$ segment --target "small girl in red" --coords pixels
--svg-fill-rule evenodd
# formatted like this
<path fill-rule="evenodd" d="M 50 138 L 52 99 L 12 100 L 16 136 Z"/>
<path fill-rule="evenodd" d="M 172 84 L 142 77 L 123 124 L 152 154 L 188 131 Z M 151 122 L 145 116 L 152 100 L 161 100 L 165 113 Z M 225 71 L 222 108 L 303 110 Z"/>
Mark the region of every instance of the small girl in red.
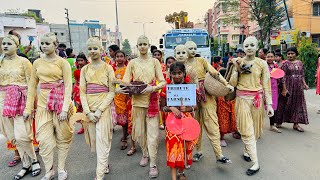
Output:
<path fill-rule="evenodd" d="M 80 76 L 81 68 L 88 64 L 88 61 L 85 55 L 81 53 L 81 54 L 78 55 L 76 59 L 76 64 L 75 64 L 77 68 L 74 72 L 75 83 L 73 89 L 73 96 L 72 96 L 76 106 L 77 112 L 82 113 L 83 111 L 80 99 L 80 87 L 79 89 L 80 81 Z M 78 134 L 82 134 L 84 133 L 84 129 L 83 127 L 76 133 Z"/>
<path fill-rule="evenodd" d="M 167 164 L 171 169 L 172 180 L 177 180 L 177 168 L 178 170 L 178 180 L 183 180 L 187 178 L 184 173 L 185 165 L 186 163 L 186 168 L 190 167 L 192 163 L 192 151 L 197 143 L 197 139 L 192 141 L 186 141 L 186 142 L 182 139 L 180 135 L 173 134 L 166 128 L 166 140 Z M 167 79 L 167 84 L 186 84 L 190 83 L 190 78 L 186 74 L 186 69 L 183 63 L 179 62 L 174 62 L 170 67 L 170 79 Z M 166 87 L 164 87 L 160 94 L 160 105 L 164 112 L 173 112 L 176 118 L 182 118 L 183 116 L 188 117 L 192 117 L 193 111 L 195 107 L 186 106 L 174 107 L 168 107 L 166 100 Z M 186 143 L 186 154 L 184 151 L 184 143 Z M 185 162 L 185 153 L 186 157 L 187 162 Z"/>

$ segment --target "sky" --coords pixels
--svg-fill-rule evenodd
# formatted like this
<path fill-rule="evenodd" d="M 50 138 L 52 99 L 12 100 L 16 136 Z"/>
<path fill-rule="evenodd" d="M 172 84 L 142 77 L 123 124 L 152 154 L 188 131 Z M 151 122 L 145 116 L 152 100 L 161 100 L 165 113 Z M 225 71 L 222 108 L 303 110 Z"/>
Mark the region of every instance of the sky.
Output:
<path fill-rule="evenodd" d="M 119 31 L 123 33 L 123 39 L 128 38 L 131 45 L 135 45 L 138 37 L 143 34 L 143 25 L 134 23 L 135 22 L 154 22 L 151 24 L 145 24 L 145 35 L 150 38 L 151 44 L 158 44 L 161 36 L 168 30 L 172 29 L 172 26 L 165 22 L 165 16 L 174 12 L 186 11 L 189 15 L 189 20 L 194 22 L 203 21 L 206 11 L 214 6 L 214 0 L 118 0 Z M 69 20 L 76 20 L 81 23 L 85 20 L 98 20 L 112 30 L 115 30 L 116 21 L 115 0 L 33 0 L 0 0 L 0 12 L 4 12 L 5 9 L 19 9 L 23 10 L 30 9 L 41 9 L 43 18 L 50 23 L 66 24 L 65 13 L 64 8 L 69 8 Z"/>

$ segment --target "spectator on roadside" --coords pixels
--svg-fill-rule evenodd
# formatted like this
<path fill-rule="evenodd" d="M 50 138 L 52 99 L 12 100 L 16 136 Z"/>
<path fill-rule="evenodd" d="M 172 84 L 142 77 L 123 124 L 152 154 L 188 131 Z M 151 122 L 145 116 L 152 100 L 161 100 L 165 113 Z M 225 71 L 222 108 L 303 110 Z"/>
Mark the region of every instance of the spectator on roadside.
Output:
<path fill-rule="evenodd" d="M 223 63 L 223 67 L 225 67 L 226 68 L 228 63 L 229 57 L 228 58 L 228 53 L 226 52 L 225 51 L 224 56 L 222 59 Z"/>
<path fill-rule="evenodd" d="M 157 47 L 154 45 L 151 45 L 150 50 L 152 55 L 154 52 L 155 51 L 157 50 Z"/>
<path fill-rule="evenodd" d="M 74 76 L 74 72 L 77 68 L 75 65 L 76 60 L 75 58 L 75 54 L 73 54 L 73 49 L 71 48 L 67 48 L 66 51 L 67 59 L 66 59 L 70 65 L 72 72 L 72 82 L 74 85 L 75 81 Z"/>
<path fill-rule="evenodd" d="M 266 59 L 266 55 L 268 51 L 269 50 L 265 48 L 261 48 L 258 53 L 258 57 L 261 59 L 265 60 Z"/>
<path fill-rule="evenodd" d="M 214 57 L 213 58 L 213 62 L 211 62 L 212 66 L 218 71 L 222 68 L 223 62 L 220 56 L 216 56 Z"/>
<path fill-rule="evenodd" d="M 237 57 L 243 58 L 245 56 L 245 52 L 241 49 L 237 49 L 236 52 Z"/>
<path fill-rule="evenodd" d="M 58 49 L 59 52 L 58 53 L 59 56 L 63 58 L 67 58 L 67 56 L 65 52 L 66 50 L 66 45 L 62 43 L 60 44 L 59 44 L 57 49 Z"/>
<path fill-rule="evenodd" d="M 19 33 L 18 33 L 16 29 L 11 29 L 13 30 L 10 30 L 8 34 L 10 35 L 14 35 L 14 36 L 18 37 L 19 41 L 19 45 L 20 44 L 17 51 L 17 55 L 23 57 L 28 58 L 27 55 L 27 53 L 31 50 L 32 46 L 31 43 L 27 46 L 23 48 L 24 50 L 22 53 L 20 50 L 23 46 L 21 44 L 21 37 Z"/>
<path fill-rule="evenodd" d="M 119 47 L 118 45 L 112 45 L 108 47 L 109 53 L 109 54 L 111 58 L 109 62 L 107 62 L 108 64 L 113 65 L 115 64 L 115 52 L 121 49 Z"/>
<path fill-rule="evenodd" d="M 228 55 L 228 62 L 231 62 L 234 57 L 233 56 L 233 52 L 229 52 Z"/>

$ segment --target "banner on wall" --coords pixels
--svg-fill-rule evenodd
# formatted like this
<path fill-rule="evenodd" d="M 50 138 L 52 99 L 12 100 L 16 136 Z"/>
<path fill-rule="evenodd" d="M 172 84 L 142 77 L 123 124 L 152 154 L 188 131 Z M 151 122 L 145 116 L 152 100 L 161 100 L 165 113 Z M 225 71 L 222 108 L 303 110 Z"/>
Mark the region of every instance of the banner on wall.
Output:
<path fill-rule="evenodd" d="M 297 42 L 298 30 L 294 30 L 284 31 L 272 30 L 270 36 L 271 41 L 271 45 L 279 45 L 281 44 L 281 40 L 283 40 L 287 43 L 285 44 L 296 44 Z"/>

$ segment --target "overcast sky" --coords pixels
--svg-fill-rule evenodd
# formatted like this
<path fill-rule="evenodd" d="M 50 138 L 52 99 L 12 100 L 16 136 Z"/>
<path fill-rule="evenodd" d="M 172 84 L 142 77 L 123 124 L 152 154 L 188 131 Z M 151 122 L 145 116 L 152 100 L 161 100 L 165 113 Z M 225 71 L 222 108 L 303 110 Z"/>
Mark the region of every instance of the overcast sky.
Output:
<path fill-rule="evenodd" d="M 165 15 L 183 10 L 189 12 L 189 20 L 195 22 L 199 19 L 202 21 L 207 10 L 213 7 L 214 0 L 118 0 L 118 4 L 119 26 L 120 30 L 123 34 L 123 38 L 128 38 L 132 46 L 135 43 L 138 36 L 143 34 L 142 24 L 135 24 L 132 22 L 155 22 L 152 24 L 145 24 L 146 34 L 151 40 L 153 44 L 158 44 L 158 40 L 165 31 L 172 28 L 164 21 Z M 36 9 L 40 9 L 45 20 L 50 23 L 66 23 L 64 8 L 69 8 L 70 20 L 76 20 L 81 23 L 85 20 L 98 20 L 102 23 L 106 24 L 107 28 L 115 29 L 116 22 L 115 9 L 115 0 L 34 0 L 0 0 L 0 12 L 2 12 L 6 9 L 15 9 L 19 8 L 23 10 L 31 8 Z"/>

